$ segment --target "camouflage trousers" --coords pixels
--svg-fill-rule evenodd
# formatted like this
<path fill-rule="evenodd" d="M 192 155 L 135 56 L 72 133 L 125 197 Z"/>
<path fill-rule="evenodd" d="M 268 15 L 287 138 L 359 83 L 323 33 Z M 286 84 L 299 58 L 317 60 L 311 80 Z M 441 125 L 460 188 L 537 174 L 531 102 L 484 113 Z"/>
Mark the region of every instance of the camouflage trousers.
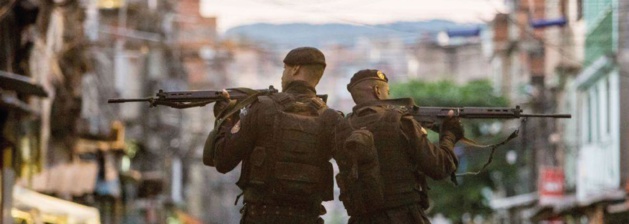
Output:
<path fill-rule="evenodd" d="M 246 204 L 241 211 L 242 217 L 240 223 L 243 224 L 276 224 L 274 223 L 283 224 L 322 224 L 324 223 L 323 219 L 319 217 L 319 211 L 308 210 L 290 206 L 281 206 L 258 204 Z"/>
<path fill-rule="evenodd" d="M 410 205 L 402 206 L 388 209 L 366 216 L 352 216 L 349 220 L 348 224 L 387 224 L 391 223 L 402 224 L 430 224 L 430 221 L 425 214 L 424 210 L 421 205 L 417 204 Z"/>

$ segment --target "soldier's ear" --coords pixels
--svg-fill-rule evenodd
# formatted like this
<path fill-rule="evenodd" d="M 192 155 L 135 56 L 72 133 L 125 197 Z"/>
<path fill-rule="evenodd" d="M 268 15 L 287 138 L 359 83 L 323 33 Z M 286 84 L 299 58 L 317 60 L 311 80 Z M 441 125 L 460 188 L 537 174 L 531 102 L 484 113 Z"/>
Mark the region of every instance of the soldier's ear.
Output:
<path fill-rule="evenodd" d="M 296 65 L 292 67 L 291 70 L 291 75 L 296 76 L 298 74 L 299 70 L 301 67 L 301 65 Z"/>
<path fill-rule="evenodd" d="M 379 100 L 382 100 L 383 99 L 382 92 L 381 88 L 378 87 L 378 85 L 375 85 L 372 87 L 374 96 Z"/>

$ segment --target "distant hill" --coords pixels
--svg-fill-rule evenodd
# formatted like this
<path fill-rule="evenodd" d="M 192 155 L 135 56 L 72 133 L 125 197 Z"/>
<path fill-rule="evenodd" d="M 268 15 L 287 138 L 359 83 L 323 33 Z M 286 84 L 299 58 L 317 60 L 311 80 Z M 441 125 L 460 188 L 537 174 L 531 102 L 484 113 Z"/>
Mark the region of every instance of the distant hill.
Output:
<path fill-rule="evenodd" d="M 405 22 L 399 22 L 377 25 L 358 25 L 333 23 L 329 24 L 309 24 L 303 23 L 281 24 L 276 24 L 260 23 L 235 27 L 230 29 L 225 33 L 225 37 L 242 39 L 254 41 L 263 42 L 284 48 L 289 48 L 306 45 L 318 47 L 327 44 L 335 43 L 333 44 L 351 45 L 361 38 L 370 38 L 368 39 L 396 37 L 400 38 L 406 42 L 412 42 L 421 37 L 432 39 L 436 38 L 438 32 L 450 29 L 468 29 L 485 25 L 479 24 L 462 24 L 444 20 L 426 20 L 428 21 Z"/>

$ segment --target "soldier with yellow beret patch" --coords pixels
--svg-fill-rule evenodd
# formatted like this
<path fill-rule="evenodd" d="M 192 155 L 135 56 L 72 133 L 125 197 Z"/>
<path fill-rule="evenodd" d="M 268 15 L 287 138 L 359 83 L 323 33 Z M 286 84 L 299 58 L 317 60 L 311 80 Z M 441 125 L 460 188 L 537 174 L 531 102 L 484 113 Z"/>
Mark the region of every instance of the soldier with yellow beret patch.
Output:
<path fill-rule="evenodd" d="M 443 125 L 439 144 L 433 144 L 427 139 L 426 130 L 406 111 L 385 101 L 389 96 L 388 77 L 380 70 L 368 69 L 356 72 L 347 87 L 356 105 L 353 109 L 337 126 L 335 132 L 335 157 L 340 171 L 336 178 L 341 191 L 340 199 L 351 217 L 349 223 L 430 223 L 424 211 L 428 206 L 426 176 L 438 180 L 451 176 L 457 168 L 458 161 L 453 151 L 454 144 L 463 137 L 463 131 L 457 118 L 446 119 Z M 371 153 L 370 146 L 374 148 L 377 153 Z"/>

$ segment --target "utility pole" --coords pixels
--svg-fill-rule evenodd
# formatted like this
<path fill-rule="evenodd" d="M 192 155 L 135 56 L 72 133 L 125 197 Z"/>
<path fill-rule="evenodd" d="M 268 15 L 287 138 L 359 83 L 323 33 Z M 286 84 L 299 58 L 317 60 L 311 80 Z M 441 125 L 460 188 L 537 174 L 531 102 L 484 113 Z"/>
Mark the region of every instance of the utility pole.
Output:
<path fill-rule="evenodd" d="M 531 29 L 531 25 L 530 21 L 542 19 L 545 19 L 546 4 L 546 0 L 526 0 L 521 3 L 521 14 L 525 19 L 521 19 L 517 21 L 524 24 L 520 26 L 523 38 L 526 48 L 526 57 L 528 60 L 528 69 L 530 76 L 531 97 L 530 102 L 532 113 L 547 113 L 548 105 L 548 97 L 545 83 L 546 79 L 546 57 L 544 37 L 545 33 L 543 28 L 539 29 Z M 531 129 L 527 131 L 527 135 L 531 137 L 533 154 L 531 158 L 531 179 L 538 181 L 541 179 L 539 172 L 542 167 L 549 166 L 554 166 L 557 164 L 554 151 L 550 146 L 548 137 L 550 134 L 549 128 L 553 128 L 550 119 L 536 119 L 528 121 Z"/>

